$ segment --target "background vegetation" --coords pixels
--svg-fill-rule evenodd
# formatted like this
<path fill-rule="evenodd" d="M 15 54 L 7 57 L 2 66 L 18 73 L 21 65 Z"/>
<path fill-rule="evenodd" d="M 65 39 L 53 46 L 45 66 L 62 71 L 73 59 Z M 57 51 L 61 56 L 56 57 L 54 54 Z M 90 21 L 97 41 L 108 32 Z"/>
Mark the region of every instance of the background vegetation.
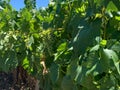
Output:
<path fill-rule="evenodd" d="M 37 10 L 35 4 L 35 0 L 24 0 L 26 6 L 19 11 L 14 10 L 9 4 L 9 0 L 7 1 L 2 0 L 0 3 L 1 8 L 0 11 L 0 70 L 3 71 L 8 72 L 18 66 L 24 67 L 28 72 L 30 74 L 40 80 L 40 87 L 44 90 L 119 90 L 120 88 L 120 28 L 120 0 L 51 0 L 47 8 Z M 44 59 L 47 69 L 48 73 L 43 76 L 43 71 L 44 67 L 39 63 Z"/>

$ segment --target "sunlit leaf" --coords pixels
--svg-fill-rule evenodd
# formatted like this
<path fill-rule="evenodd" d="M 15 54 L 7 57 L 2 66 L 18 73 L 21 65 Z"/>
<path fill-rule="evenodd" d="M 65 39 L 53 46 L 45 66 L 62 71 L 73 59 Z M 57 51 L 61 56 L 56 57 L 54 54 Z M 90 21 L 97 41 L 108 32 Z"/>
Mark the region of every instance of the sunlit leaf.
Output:
<path fill-rule="evenodd" d="M 66 42 L 61 44 L 60 44 L 58 48 L 57 49 L 58 52 L 63 51 L 66 49 L 67 43 Z"/>
<path fill-rule="evenodd" d="M 110 1 L 107 7 L 107 11 L 118 11 L 118 9 L 115 4 L 111 1 Z"/>

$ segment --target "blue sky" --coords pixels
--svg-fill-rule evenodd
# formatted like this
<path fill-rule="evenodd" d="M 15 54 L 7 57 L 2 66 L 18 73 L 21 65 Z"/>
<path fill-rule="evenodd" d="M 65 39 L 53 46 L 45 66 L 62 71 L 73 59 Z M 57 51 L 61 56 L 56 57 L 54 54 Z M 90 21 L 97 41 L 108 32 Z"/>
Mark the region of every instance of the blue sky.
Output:
<path fill-rule="evenodd" d="M 12 8 L 15 8 L 16 10 L 20 10 L 19 9 L 24 7 L 24 0 L 11 0 L 10 4 L 14 7 Z M 49 2 L 49 0 L 36 0 L 37 6 L 37 8 L 42 7 L 47 7 L 47 6 Z"/>

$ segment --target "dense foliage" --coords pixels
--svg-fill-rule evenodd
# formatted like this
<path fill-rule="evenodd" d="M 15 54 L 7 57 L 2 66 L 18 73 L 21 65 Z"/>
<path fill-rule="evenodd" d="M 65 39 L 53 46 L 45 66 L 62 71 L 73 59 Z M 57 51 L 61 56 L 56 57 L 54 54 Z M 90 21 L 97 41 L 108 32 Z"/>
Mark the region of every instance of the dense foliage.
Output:
<path fill-rule="evenodd" d="M 19 11 L 14 10 L 10 5 L 8 0 L 7 2 L 3 1 L 0 1 L 0 7 L 1 5 L 0 14 L 0 70 L 7 72 L 18 66 L 23 66 L 28 72 L 28 73 L 32 75 L 40 80 L 40 87 L 44 90 L 119 90 L 120 88 L 120 28 L 120 0 L 51 0 L 47 8 L 36 9 L 35 0 L 30 0 L 29 2 L 26 0 L 24 1 L 26 6 Z M 44 75 L 42 74 L 43 68 L 40 62 L 44 59 L 46 66 L 48 70 L 48 73 Z"/>

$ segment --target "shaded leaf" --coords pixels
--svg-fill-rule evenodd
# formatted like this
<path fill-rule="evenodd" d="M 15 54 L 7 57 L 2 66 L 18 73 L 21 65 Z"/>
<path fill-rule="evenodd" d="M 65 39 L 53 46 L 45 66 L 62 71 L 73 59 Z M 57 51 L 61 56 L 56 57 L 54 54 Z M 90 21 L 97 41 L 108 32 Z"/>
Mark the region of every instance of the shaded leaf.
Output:
<path fill-rule="evenodd" d="M 52 63 L 52 64 L 50 68 L 50 77 L 52 81 L 53 84 L 55 84 L 59 77 L 59 67 L 56 63 Z"/>
<path fill-rule="evenodd" d="M 114 63 L 115 65 L 116 61 L 117 63 L 119 59 L 118 58 L 117 54 L 112 50 L 107 49 L 103 49 L 102 51 L 101 49 L 101 61 L 100 59 L 101 65 L 102 67 L 105 72 L 108 72 L 110 69 L 111 67 L 111 69 L 114 68 L 114 64 L 112 67 L 112 65 L 110 65 Z"/>
<path fill-rule="evenodd" d="M 70 76 L 64 76 L 63 78 L 62 85 L 61 83 L 62 90 L 73 90 L 74 85 L 72 80 L 71 80 Z"/>
<path fill-rule="evenodd" d="M 73 48 L 76 55 L 78 55 L 83 54 L 88 46 L 91 45 L 92 42 L 95 38 L 96 37 L 100 35 L 100 26 L 101 24 L 99 19 L 96 20 L 90 23 L 86 23 L 86 25 L 84 25 L 84 28 L 78 32 L 78 33 L 74 39 L 73 44 Z"/>

